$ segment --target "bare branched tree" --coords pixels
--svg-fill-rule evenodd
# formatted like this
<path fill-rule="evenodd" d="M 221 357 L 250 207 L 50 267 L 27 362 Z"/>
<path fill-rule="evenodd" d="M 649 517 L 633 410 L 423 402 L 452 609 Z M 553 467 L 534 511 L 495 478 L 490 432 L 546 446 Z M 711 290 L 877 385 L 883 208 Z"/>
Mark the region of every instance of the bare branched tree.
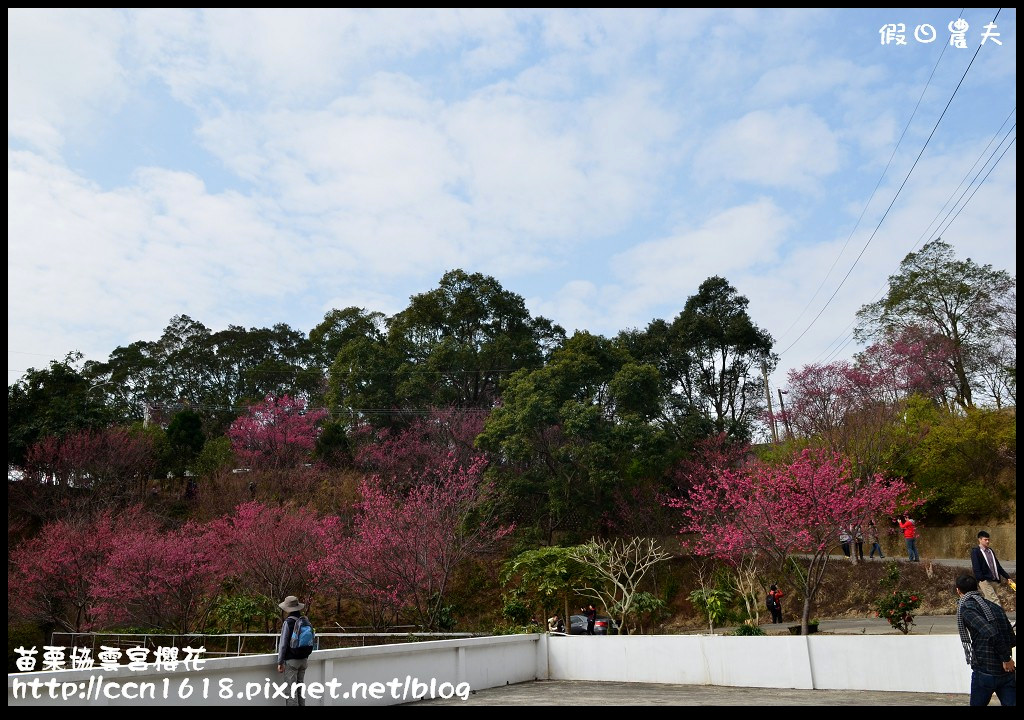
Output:
<path fill-rule="evenodd" d="M 592 539 L 587 543 L 570 549 L 569 555 L 578 562 L 594 570 L 599 581 L 574 590 L 584 596 L 592 598 L 603 605 L 611 615 L 619 616 L 619 626 L 625 628 L 626 618 L 632 607 L 642 579 L 648 570 L 656 564 L 670 558 L 670 554 L 661 549 L 654 539 L 636 537 L 629 539 L 603 540 Z"/>
<path fill-rule="evenodd" d="M 744 555 L 732 569 L 729 578 L 729 584 L 744 604 L 747 615 L 756 624 L 760 624 L 760 609 L 765 607 L 763 599 L 765 593 L 761 558 L 756 554 Z"/>

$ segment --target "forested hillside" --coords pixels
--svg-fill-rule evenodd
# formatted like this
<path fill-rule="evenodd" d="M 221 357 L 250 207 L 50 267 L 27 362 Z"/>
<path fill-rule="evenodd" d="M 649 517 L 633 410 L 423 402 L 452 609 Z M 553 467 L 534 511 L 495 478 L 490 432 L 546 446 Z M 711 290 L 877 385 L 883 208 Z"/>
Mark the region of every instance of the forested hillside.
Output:
<path fill-rule="evenodd" d="M 333 309 L 309 333 L 286 326 L 211 330 L 193 317 L 174 316 L 160 337 L 113 349 L 103 363 L 76 355 L 29 372 L 8 390 L 9 618 L 48 631 L 134 627 L 178 632 L 237 631 L 267 626 L 285 594 L 306 598 L 322 619 L 378 629 L 405 624 L 432 629 L 518 623 L 590 596 L 635 627 L 661 619 L 680 590 L 653 571 L 626 594 L 608 587 L 641 558 L 609 557 L 613 542 L 687 534 L 688 542 L 667 555 L 692 554 L 735 570 L 753 559 L 747 584 L 735 593 L 736 608 L 762 595 L 765 579 L 783 572 L 790 555 L 823 557 L 807 571 L 824 573 L 840 527 L 854 528 L 904 512 L 933 524 L 973 518 L 1015 518 L 1015 278 L 955 257 L 937 240 L 906 258 L 884 298 L 860 311 L 858 331 L 865 348 L 848 360 L 806 366 L 791 372 L 775 403 L 765 382 L 777 362 L 773 338 L 751 321 L 746 298 L 723 277 L 707 278 L 676 315 L 606 337 L 580 331 L 570 335 L 490 277 L 454 270 L 392 317 L 368 308 Z M 473 596 L 503 599 L 487 613 L 467 607 Z M 817 586 L 785 574 L 812 604 Z"/>

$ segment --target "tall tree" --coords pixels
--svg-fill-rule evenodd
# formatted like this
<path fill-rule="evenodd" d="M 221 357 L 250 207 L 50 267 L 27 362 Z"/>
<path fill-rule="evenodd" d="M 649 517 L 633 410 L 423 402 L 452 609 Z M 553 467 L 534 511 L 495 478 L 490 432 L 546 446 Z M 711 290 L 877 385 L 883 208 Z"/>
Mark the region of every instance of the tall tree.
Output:
<path fill-rule="evenodd" d="M 8 464 L 18 466 L 23 465 L 29 448 L 37 442 L 48 436 L 60 437 L 77 430 L 102 428 L 114 419 L 114 414 L 108 406 L 96 382 L 75 365 L 83 359 L 79 353 L 71 353 L 62 361 L 52 361 L 48 368 L 28 370 L 23 378 L 8 388 Z"/>
<path fill-rule="evenodd" d="M 742 441 L 750 438 L 753 420 L 758 417 L 763 406 L 762 366 L 772 369 L 777 361 L 772 352 L 772 337 L 753 323 L 747 311 L 749 301 L 723 278 L 715 276 L 704 281 L 672 323 L 657 318 L 643 331 L 627 331 L 620 334 L 620 340 L 639 362 L 654 364 L 661 375 L 662 425 L 685 450 L 701 439 L 722 432 Z"/>
<path fill-rule="evenodd" d="M 667 444 L 664 432 L 650 420 L 658 414 L 658 372 L 653 366 L 636 364 L 619 342 L 580 331 L 567 341 L 542 369 L 514 373 L 505 384 L 501 405 L 492 411 L 476 444 L 502 458 L 502 463 L 491 471 L 514 506 L 506 510 L 519 523 L 537 523 L 550 544 L 556 531 L 573 530 L 588 535 L 599 530 L 601 515 L 609 508 L 612 490 L 661 472 Z"/>
<path fill-rule="evenodd" d="M 192 463 L 202 450 L 206 440 L 202 427 L 202 420 L 198 413 L 192 410 L 184 410 L 174 415 L 168 427 L 166 433 L 167 439 L 168 465 L 177 477 L 184 477 L 186 469 L 190 469 Z"/>
<path fill-rule="evenodd" d="M 991 265 L 979 265 L 970 259 L 956 260 L 952 246 L 936 239 L 904 258 L 897 273 L 888 277 L 889 289 L 884 298 L 860 308 L 855 336 L 862 341 L 882 335 L 895 335 L 909 328 L 920 328 L 949 340 L 953 350 L 947 361 L 954 378 L 952 400 L 964 409 L 975 405 L 975 393 L 983 387 L 983 375 L 1015 366 L 1015 348 L 1012 363 L 1007 362 L 1005 347 L 1001 360 L 999 349 L 1006 339 L 1009 308 L 1007 298 L 1015 294 L 1015 278 L 1001 270 L 993 270 Z"/>
<path fill-rule="evenodd" d="M 141 341 L 113 350 L 107 362 L 86 364 L 108 398 L 107 402 L 125 422 L 150 416 L 159 424 L 166 424 L 175 413 L 185 408 L 198 412 L 202 418 L 205 434 L 219 435 L 239 413 L 239 409 L 270 394 L 321 395 L 325 386 L 324 371 L 311 362 L 312 347 L 304 334 L 280 322 L 270 328 L 246 328 L 234 325 L 215 333 L 187 316 L 174 316 L 158 341 Z"/>
<path fill-rule="evenodd" d="M 771 336 L 753 323 L 747 312 L 749 301 L 723 278 L 715 276 L 703 281 L 696 294 L 688 299 L 682 312 L 673 323 L 672 330 L 680 349 L 688 356 L 683 364 L 686 370 L 681 376 L 681 391 L 691 406 L 699 409 L 715 426 L 717 431 L 741 438 L 749 436 L 751 420 L 761 412 L 764 394 L 761 367 L 774 365 Z"/>
<path fill-rule="evenodd" d="M 442 277 L 438 288 L 412 297 L 408 307 L 391 320 L 388 340 L 405 350 L 406 358 L 399 394 L 415 403 L 426 402 L 434 406 L 446 406 L 490 408 L 497 397 L 500 381 L 515 369 L 540 367 L 546 355 L 562 339 L 561 329 L 544 318 L 532 318 L 522 297 L 506 290 L 492 277 L 453 269 Z"/>
<path fill-rule="evenodd" d="M 436 289 L 413 296 L 408 307 L 387 320 L 387 335 L 380 335 L 377 315 L 351 308 L 329 316 L 313 333 L 322 355 L 332 357 L 329 404 L 336 411 L 346 409 L 366 410 L 364 417 L 378 426 L 405 424 L 416 412 L 432 407 L 491 409 L 498 397 L 500 383 L 518 368 L 538 369 L 554 347 L 564 339 L 564 330 L 543 317 L 532 318 L 522 297 L 504 289 L 493 277 L 453 270 L 445 274 Z"/>
<path fill-rule="evenodd" d="M 386 318 L 381 312 L 370 312 L 363 308 L 351 306 L 344 309 L 332 309 L 325 316 L 323 321 L 310 331 L 309 338 L 315 362 L 324 368 L 329 368 L 341 350 L 351 342 L 361 339 L 368 339 L 372 341 L 382 341 L 386 334 Z"/>

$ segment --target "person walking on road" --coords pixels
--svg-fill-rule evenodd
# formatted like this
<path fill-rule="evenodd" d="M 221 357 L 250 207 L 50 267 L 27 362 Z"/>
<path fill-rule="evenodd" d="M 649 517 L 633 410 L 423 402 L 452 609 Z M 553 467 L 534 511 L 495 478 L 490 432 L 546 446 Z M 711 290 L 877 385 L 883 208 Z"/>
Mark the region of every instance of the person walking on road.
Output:
<path fill-rule="evenodd" d="M 979 590 L 987 600 L 1001 606 L 996 589 L 1003 579 L 1010 580 L 1009 574 L 1003 569 L 990 545 L 990 534 L 983 530 L 977 534 L 978 546 L 971 550 L 971 559 L 974 576 L 978 582 Z"/>
<path fill-rule="evenodd" d="M 884 555 L 881 548 L 878 530 L 873 520 L 868 523 L 869 525 L 868 530 L 870 539 L 872 540 L 872 547 L 869 555 L 869 559 L 873 559 L 877 550 L 880 559 L 884 559 Z"/>
<path fill-rule="evenodd" d="M 1016 638 L 1008 619 L 1001 607 L 985 599 L 978 591 L 977 581 L 972 575 L 963 574 L 956 580 L 956 591 L 959 597 L 957 612 L 957 626 L 967 661 L 972 669 L 970 706 L 987 706 L 991 700 L 992 693 L 996 694 L 1002 706 L 1016 706 L 1015 662 L 1012 658 L 1012 649 L 1015 645 Z"/>

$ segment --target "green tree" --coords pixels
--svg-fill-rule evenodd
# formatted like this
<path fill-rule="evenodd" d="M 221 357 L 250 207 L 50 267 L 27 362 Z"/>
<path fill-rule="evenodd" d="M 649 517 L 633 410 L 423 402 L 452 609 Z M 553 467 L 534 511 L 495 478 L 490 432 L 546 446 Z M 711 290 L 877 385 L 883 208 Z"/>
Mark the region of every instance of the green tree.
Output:
<path fill-rule="evenodd" d="M 772 370 L 777 360 L 771 352 L 772 337 L 753 323 L 747 311 L 749 301 L 723 278 L 715 276 L 704 281 L 671 324 L 661 319 L 652 321 L 644 331 L 622 332 L 620 339 L 638 361 L 654 365 L 660 372 L 663 424 L 684 449 L 700 439 L 723 431 L 735 439 L 749 439 L 753 421 L 763 409 L 764 388 L 761 373 L 762 365 Z"/>
<path fill-rule="evenodd" d="M 688 371 L 682 375 L 682 392 L 692 406 L 699 408 L 703 415 L 714 423 L 716 430 L 738 438 L 749 437 L 751 420 L 761 413 L 764 394 L 761 366 L 774 366 L 771 336 L 753 323 L 747 312 L 749 301 L 723 278 L 715 276 L 703 281 L 696 295 L 689 297 L 683 311 L 674 321 L 672 329 L 688 359 L 685 363 Z"/>
<path fill-rule="evenodd" d="M 1015 413 L 1009 410 L 978 408 L 960 412 L 951 412 L 922 398 L 911 398 L 898 431 L 899 441 L 894 444 L 893 470 L 913 482 L 927 500 L 923 510 L 929 518 L 946 521 L 962 516 L 984 519 L 1007 513 L 1016 494 L 1016 430 Z"/>
<path fill-rule="evenodd" d="M 203 449 L 206 439 L 202 429 L 202 420 L 197 412 L 190 410 L 184 410 L 175 414 L 166 431 L 168 442 L 168 464 L 174 474 L 178 477 L 183 477 L 186 469 L 190 469 L 193 462 Z"/>
<path fill-rule="evenodd" d="M 187 407 L 201 414 L 205 434 L 213 436 L 220 434 L 247 404 L 258 401 L 267 395 L 320 396 L 325 386 L 323 369 L 311 362 L 312 346 L 303 334 L 282 323 L 269 328 L 246 328 L 234 325 L 215 333 L 187 316 L 174 316 L 158 341 L 142 341 L 116 348 L 105 363 L 96 363 L 89 366 L 107 395 L 109 404 L 126 421 L 140 420 L 147 408 L 159 424 L 178 411 Z"/>
<path fill-rule="evenodd" d="M 562 330 L 544 318 L 532 318 L 521 296 L 505 290 L 493 277 L 453 269 L 442 277 L 438 288 L 412 297 L 409 306 L 390 321 L 389 342 L 405 351 L 405 361 L 398 391 L 400 397 L 415 405 L 422 403 L 438 407 L 461 407 L 490 408 L 498 396 L 499 383 L 509 372 L 522 368 L 534 369 L 541 366 L 547 352 L 562 340 Z"/>
<path fill-rule="evenodd" d="M 515 372 L 504 386 L 501 405 L 492 411 L 476 444 L 503 459 L 489 471 L 514 505 L 507 510 L 518 523 L 537 523 L 550 545 L 555 532 L 568 530 L 580 533 L 597 532 L 602 514 L 609 507 L 612 491 L 662 472 L 667 443 L 664 432 L 648 419 L 657 414 L 657 394 L 650 389 L 657 384 L 657 372 L 653 367 L 637 365 L 618 342 L 580 331 L 565 343 L 542 369 Z"/>
<path fill-rule="evenodd" d="M 564 339 L 564 330 L 542 317 L 532 318 L 522 297 L 503 289 L 493 277 L 453 270 L 445 274 L 436 289 L 413 296 L 408 307 L 387 320 L 387 335 L 379 333 L 379 317 L 352 308 L 327 317 L 313 335 L 323 357 L 332 353 L 329 400 L 332 409 L 365 409 L 386 411 L 381 415 L 368 418 L 377 425 L 396 425 L 395 416 L 402 411 L 413 413 L 431 407 L 489 409 L 497 402 L 500 382 L 516 369 L 539 369 L 550 351 Z"/>
<path fill-rule="evenodd" d="M 514 585 L 516 598 L 521 598 L 531 609 L 542 608 L 541 616 L 546 618 L 549 610 L 562 610 L 567 629 L 569 624 L 569 598 L 574 595 L 573 588 L 592 580 L 593 573 L 584 565 L 575 560 L 572 555 L 572 548 L 549 546 L 523 552 L 506 562 L 502 570 L 500 579 L 504 586 Z"/>
<path fill-rule="evenodd" d="M 322 394 L 325 374 L 322 368 L 313 366 L 312 353 L 313 347 L 304 334 L 283 323 L 279 323 L 269 328 L 249 328 L 230 326 L 225 330 L 213 334 L 210 340 L 215 353 L 213 372 L 206 402 L 223 408 L 219 424 L 209 429 L 219 433 L 237 414 L 236 409 L 260 401 L 269 394 L 298 396 Z"/>
<path fill-rule="evenodd" d="M 331 366 L 340 351 L 351 342 L 361 339 L 368 339 L 372 341 L 382 341 L 386 334 L 386 318 L 381 312 L 372 312 L 356 307 L 349 307 L 341 310 L 332 308 L 325 316 L 323 321 L 310 331 L 309 336 L 313 357 L 317 363 L 326 368 Z"/>
<path fill-rule="evenodd" d="M 946 361 L 954 376 L 953 401 L 963 408 L 974 407 L 976 392 L 984 386 L 984 375 L 994 372 L 1006 372 L 1011 366 L 1015 372 L 1015 349 L 1012 362 L 1006 356 L 1007 327 L 1015 324 L 1015 305 L 1006 301 L 1015 294 L 1015 278 L 1001 270 L 993 270 L 991 265 L 979 265 L 971 260 L 956 260 L 951 246 L 937 239 L 904 258 L 897 273 L 889 277 L 888 293 L 876 302 L 864 306 L 857 312 L 858 324 L 854 334 L 861 341 L 881 335 L 892 336 L 917 327 L 945 339 L 953 346 Z M 1007 314 L 1012 312 L 1012 323 Z"/>
<path fill-rule="evenodd" d="M 95 381 L 74 366 L 83 359 L 80 353 L 71 353 L 62 361 L 52 361 L 47 369 L 30 368 L 22 378 L 8 388 L 8 465 L 23 466 L 29 446 L 48 436 L 62 437 L 75 430 L 103 428 L 114 420 L 115 414 L 105 401 L 104 394 Z"/>
<path fill-rule="evenodd" d="M 321 427 L 321 432 L 317 437 L 313 457 L 318 461 L 335 468 L 351 465 L 352 461 L 352 452 L 350 443 L 346 434 L 344 424 L 337 422 L 325 422 Z"/>
<path fill-rule="evenodd" d="M 235 455 L 232 449 L 230 439 L 224 436 L 208 439 L 200 452 L 191 465 L 198 477 L 208 477 L 220 472 L 234 467 L 236 463 Z"/>

